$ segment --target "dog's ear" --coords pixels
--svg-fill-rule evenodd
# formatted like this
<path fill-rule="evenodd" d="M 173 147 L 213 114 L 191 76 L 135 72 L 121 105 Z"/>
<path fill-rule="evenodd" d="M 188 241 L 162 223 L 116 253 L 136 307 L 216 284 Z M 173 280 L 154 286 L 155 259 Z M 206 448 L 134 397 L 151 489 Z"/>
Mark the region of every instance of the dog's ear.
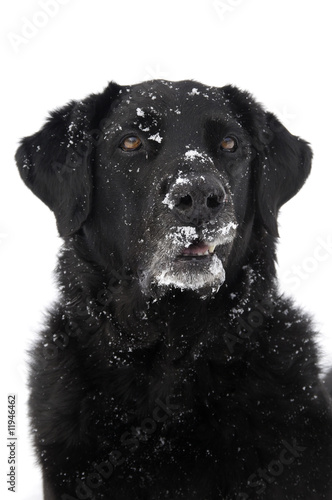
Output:
<path fill-rule="evenodd" d="M 47 122 L 41 130 L 35 134 L 22 140 L 16 154 L 16 160 L 21 177 L 34 194 L 40 198 L 55 214 L 59 234 L 64 237 L 74 234 L 88 217 L 91 208 L 92 192 L 92 163 L 94 146 L 100 133 L 100 124 L 112 101 L 120 87 L 115 84 L 111 83 L 102 94 L 92 95 L 82 101 L 74 101 L 62 108 L 53 112 Z"/>
<path fill-rule="evenodd" d="M 255 166 L 255 188 L 257 207 L 257 214 L 266 231 L 273 236 L 278 237 L 277 217 L 280 208 L 298 192 L 305 182 L 311 170 L 312 151 L 307 142 L 291 134 L 272 113 L 266 112 L 264 127 L 259 130 L 256 136 L 258 140 L 254 146 L 256 158 L 254 162 Z"/>
<path fill-rule="evenodd" d="M 277 217 L 280 207 L 296 194 L 303 185 L 310 172 L 312 155 L 311 149 L 307 143 L 289 132 L 272 113 L 266 112 L 260 104 L 248 93 L 233 86 L 229 85 L 222 88 L 225 97 L 232 105 L 238 119 L 251 137 L 254 157 L 253 163 L 254 173 L 254 191 L 256 199 L 256 209 L 258 221 L 270 235 L 277 237 L 278 233 Z"/>

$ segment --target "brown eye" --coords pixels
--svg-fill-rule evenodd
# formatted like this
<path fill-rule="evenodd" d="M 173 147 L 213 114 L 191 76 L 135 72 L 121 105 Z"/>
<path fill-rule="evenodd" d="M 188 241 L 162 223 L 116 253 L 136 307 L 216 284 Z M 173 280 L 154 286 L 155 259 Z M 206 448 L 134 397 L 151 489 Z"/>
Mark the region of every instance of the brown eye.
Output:
<path fill-rule="evenodd" d="M 236 140 L 232 137 L 224 137 L 222 141 L 221 140 L 220 148 L 225 151 L 234 152 L 237 148 L 237 144 Z"/>
<path fill-rule="evenodd" d="M 141 147 L 142 143 L 138 136 L 129 136 L 122 140 L 122 142 L 120 144 L 121 149 L 125 151 L 133 151 L 137 150 Z"/>

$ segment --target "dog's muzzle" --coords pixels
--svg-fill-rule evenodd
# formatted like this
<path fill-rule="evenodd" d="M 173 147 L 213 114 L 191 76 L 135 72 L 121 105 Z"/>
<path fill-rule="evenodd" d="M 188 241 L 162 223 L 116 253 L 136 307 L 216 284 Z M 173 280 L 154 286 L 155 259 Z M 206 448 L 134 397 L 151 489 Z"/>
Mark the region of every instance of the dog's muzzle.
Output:
<path fill-rule="evenodd" d="M 184 176 L 179 175 L 169 189 L 163 202 L 172 210 L 177 220 L 183 224 L 188 224 L 199 227 L 216 219 L 222 209 L 227 201 L 227 194 L 220 180 L 213 173 L 203 173 L 201 174 L 188 174 Z"/>

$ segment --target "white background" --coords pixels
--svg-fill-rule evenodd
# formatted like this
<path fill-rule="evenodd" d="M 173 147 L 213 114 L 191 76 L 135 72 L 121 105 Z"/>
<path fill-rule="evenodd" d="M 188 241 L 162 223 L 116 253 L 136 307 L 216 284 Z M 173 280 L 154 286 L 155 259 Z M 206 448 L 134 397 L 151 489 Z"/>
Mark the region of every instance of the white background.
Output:
<path fill-rule="evenodd" d="M 270 110 L 276 113 L 291 132 L 311 142 L 315 154 L 312 174 L 302 191 L 282 209 L 280 217 L 279 271 L 282 289 L 293 295 L 298 303 L 314 314 L 320 335 L 318 339 L 322 354 L 322 367 L 332 366 L 331 299 L 332 257 L 332 231 L 331 118 L 332 114 L 331 93 L 331 9 L 329 0 L 219 0 L 116 1 L 92 0 L 45 0 L 47 14 L 42 0 L 18 0 L 2 4 L 2 75 L 1 112 L 2 141 L 0 241 L 1 325 L 0 468 L 0 494 L 2 499 L 41 500 L 40 476 L 32 453 L 26 415 L 26 352 L 43 319 L 43 312 L 55 295 L 52 283 L 52 272 L 59 243 L 53 215 L 24 185 L 17 172 L 13 158 L 19 138 L 37 132 L 49 111 L 73 98 L 80 99 L 92 92 L 100 92 L 111 79 L 123 85 L 153 78 L 163 78 L 172 80 L 195 79 L 207 84 L 219 86 L 231 83 L 249 91 Z M 8 392 L 18 394 L 18 470 L 17 493 L 7 493 L 6 405 Z"/>

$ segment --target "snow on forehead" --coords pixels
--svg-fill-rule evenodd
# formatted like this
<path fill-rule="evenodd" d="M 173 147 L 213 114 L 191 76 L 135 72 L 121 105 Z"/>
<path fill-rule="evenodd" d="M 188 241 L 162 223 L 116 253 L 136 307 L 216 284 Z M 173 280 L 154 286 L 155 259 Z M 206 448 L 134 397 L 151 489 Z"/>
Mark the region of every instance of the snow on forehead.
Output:
<path fill-rule="evenodd" d="M 224 106 L 227 106 L 224 94 L 218 87 L 210 87 L 194 81 L 185 81 L 175 82 L 163 80 L 152 80 L 124 88 L 123 95 L 124 101 L 133 108 L 133 112 L 140 119 L 148 118 L 150 116 L 161 117 L 169 114 L 182 115 L 185 113 L 192 113 L 193 105 L 199 113 L 200 107 L 203 113 L 209 113 L 209 103 L 211 113 L 217 112 L 217 108 L 224 110 Z"/>
<path fill-rule="evenodd" d="M 148 81 L 135 85 L 128 89 L 135 95 L 149 97 L 153 100 L 159 97 L 163 98 L 163 96 L 167 93 L 168 95 L 173 88 L 173 82 L 169 82 L 161 80 L 155 80 Z"/>
<path fill-rule="evenodd" d="M 224 101 L 223 94 L 220 88 L 208 86 L 198 82 L 189 80 L 177 81 L 176 82 L 164 80 L 150 80 L 135 85 L 129 86 L 124 89 L 127 95 L 129 94 L 134 100 L 143 97 L 147 97 L 151 100 L 160 100 L 161 102 L 164 100 L 183 98 L 185 100 L 193 100 L 196 102 L 198 99 L 203 100 L 209 100 L 213 102 Z"/>

